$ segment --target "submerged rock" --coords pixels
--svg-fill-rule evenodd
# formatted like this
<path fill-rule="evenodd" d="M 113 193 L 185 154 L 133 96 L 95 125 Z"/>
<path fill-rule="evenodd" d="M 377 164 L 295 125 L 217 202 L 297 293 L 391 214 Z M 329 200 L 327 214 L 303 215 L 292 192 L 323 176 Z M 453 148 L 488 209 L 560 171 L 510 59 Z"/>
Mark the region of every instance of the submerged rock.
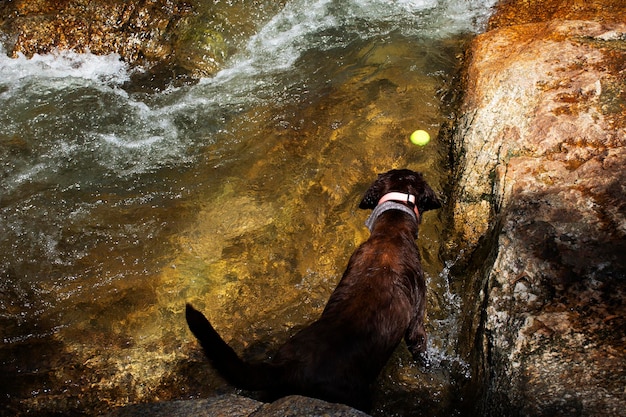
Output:
<path fill-rule="evenodd" d="M 626 307 L 623 302 L 626 292 L 626 106 L 626 25 L 608 16 L 600 22 L 576 20 L 557 20 L 508 26 L 497 16 L 498 28 L 477 37 L 470 47 L 463 112 L 454 138 L 455 154 L 459 159 L 453 216 L 457 234 L 457 248 L 465 251 L 474 264 L 474 272 L 465 284 L 466 320 L 461 344 L 467 355 L 474 355 L 474 379 L 486 388 L 476 394 L 479 413 L 486 415 L 575 416 L 598 415 L 621 415 L 626 407 L 623 382 L 626 377 Z M 612 2 L 620 10 L 622 2 Z"/>

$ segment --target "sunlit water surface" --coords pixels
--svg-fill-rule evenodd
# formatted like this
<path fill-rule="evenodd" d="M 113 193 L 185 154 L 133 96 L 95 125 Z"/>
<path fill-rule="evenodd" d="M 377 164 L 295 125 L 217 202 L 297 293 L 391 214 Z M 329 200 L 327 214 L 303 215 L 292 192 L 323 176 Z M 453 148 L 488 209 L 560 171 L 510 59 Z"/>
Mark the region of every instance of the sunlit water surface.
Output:
<path fill-rule="evenodd" d="M 186 300 L 205 312 L 235 349 L 250 357 L 261 357 L 299 328 L 316 318 L 338 281 L 352 251 L 369 236 L 363 224 L 368 214 L 357 209 L 359 200 L 376 173 L 403 166 L 424 172 L 432 187 L 443 192 L 448 179 L 446 146 L 436 136 L 449 115 L 441 99 L 457 63 L 463 39 L 481 29 L 493 0 L 409 1 L 360 0 L 342 1 L 292 1 L 262 27 L 219 73 L 198 83 L 146 92 L 130 83 L 133 71 L 115 57 L 63 52 L 29 59 L 0 57 L 0 357 L 3 376 L 0 386 L 3 415 L 61 413 L 93 415 L 127 403 L 203 396 L 231 391 L 206 363 L 184 323 L 183 310 Z M 426 213 L 419 236 L 428 279 L 429 367 L 419 367 L 400 349 L 381 378 L 375 415 L 451 415 L 457 412 L 448 387 L 467 377 L 468 367 L 455 353 L 458 299 L 448 288 L 447 261 L 440 256 L 442 221 L 440 213 Z M 409 144 L 408 135 L 417 128 L 428 130 L 434 139 L 425 148 Z"/>

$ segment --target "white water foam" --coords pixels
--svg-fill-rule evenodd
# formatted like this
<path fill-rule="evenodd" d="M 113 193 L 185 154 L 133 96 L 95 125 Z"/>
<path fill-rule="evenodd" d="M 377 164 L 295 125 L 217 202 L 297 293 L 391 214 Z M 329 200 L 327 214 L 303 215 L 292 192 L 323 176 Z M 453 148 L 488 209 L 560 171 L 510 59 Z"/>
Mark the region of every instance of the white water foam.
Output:
<path fill-rule="evenodd" d="M 0 97 L 2 133 L 6 138 L 20 138 L 27 132 L 23 144 L 32 149 L 30 161 L 7 161 L 5 178 L 0 183 L 0 188 L 8 192 L 32 181 L 49 181 L 62 166 L 67 166 L 87 155 L 107 171 L 125 175 L 144 172 L 169 161 L 185 162 L 183 145 L 178 142 L 178 133 L 166 109 L 151 108 L 144 102 L 129 95 L 122 87 L 131 77 L 133 71 L 117 54 L 99 55 L 69 51 L 58 51 L 45 55 L 36 54 L 29 58 L 21 54 L 14 58 L 9 58 L 0 46 Z"/>
<path fill-rule="evenodd" d="M 101 83 L 122 84 L 130 79 L 130 72 L 127 64 L 123 62 L 118 54 L 100 55 L 95 55 L 91 53 L 78 53 L 71 51 L 56 51 L 44 55 L 36 54 L 29 58 L 20 53 L 16 58 L 7 57 L 5 49 L 0 45 L 0 72 L 2 76 L 0 85 L 12 86 L 26 79 L 38 78 L 55 79 L 79 79 L 95 81 Z"/>
<path fill-rule="evenodd" d="M 112 134 L 103 134 L 99 136 L 106 142 L 123 148 L 134 149 L 152 145 L 158 142 L 163 141 L 163 136 L 151 136 L 147 138 L 128 142 L 116 135 Z"/>
<path fill-rule="evenodd" d="M 337 26 L 338 22 L 335 17 L 328 13 L 328 9 L 332 2 L 331 0 L 305 0 L 290 2 L 255 35 L 249 41 L 247 47 L 250 58 L 244 62 L 246 68 L 255 67 L 258 71 L 259 64 L 274 69 L 286 69 L 291 67 L 300 54 L 305 45 L 307 35 L 318 32 L 327 28 Z"/>
<path fill-rule="evenodd" d="M 355 36 L 362 38 L 391 31 L 398 30 L 408 36 L 438 37 L 442 38 L 464 32 L 476 32 L 482 30 L 497 0 L 360 0 L 344 1 L 322 0 L 297 0 L 290 2 L 249 40 L 244 51 L 233 58 L 228 66 L 214 77 L 204 80 L 205 83 L 225 83 L 237 78 L 290 69 L 305 50 L 312 49 L 322 50 L 339 46 L 345 46 L 339 36 L 328 34 L 333 30 L 338 30 L 344 33 L 354 31 Z"/>

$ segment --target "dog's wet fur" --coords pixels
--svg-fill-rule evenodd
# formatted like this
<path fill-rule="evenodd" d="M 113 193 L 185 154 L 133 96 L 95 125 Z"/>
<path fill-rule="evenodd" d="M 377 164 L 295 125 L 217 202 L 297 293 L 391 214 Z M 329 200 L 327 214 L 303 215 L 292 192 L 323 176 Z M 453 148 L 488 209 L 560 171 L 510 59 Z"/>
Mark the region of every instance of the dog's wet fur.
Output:
<path fill-rule="evenodd" d="M 392 192 L 406 193 L 415 196 L 415 205 L 418 211 L 417 219 L 403 210 L 386 210 L 379 216 L 372 227 L 371 236 L 353 253 L 341 280 L 331 296 L 320 318 L 296 334 L 282 346 L 268 362 L 253 363 L 242 360 L 219 335 L 204 315 L 188 304 L 186 310 L 187 323 L 214 367 L 228 382 L 244 390 L 263 391 L 272 399 L 293 394 L 304 395 L 351 406 L 366 411 L 370 410 L 370 387 L 403 337 L 412 354 L 416 357 L 426 349 L 426 333 L 423 326 L 426 298 L 426 288 L 416 242 L 421 213 L 441 207 L 439 199 L 423 178 L 422 174 L 405 169 L 380 174 L 367 191 L 359 206 L 362 209 L 374 209 L 385 194 Z M 399 201 L 413 209 L 413 204 Z"/>

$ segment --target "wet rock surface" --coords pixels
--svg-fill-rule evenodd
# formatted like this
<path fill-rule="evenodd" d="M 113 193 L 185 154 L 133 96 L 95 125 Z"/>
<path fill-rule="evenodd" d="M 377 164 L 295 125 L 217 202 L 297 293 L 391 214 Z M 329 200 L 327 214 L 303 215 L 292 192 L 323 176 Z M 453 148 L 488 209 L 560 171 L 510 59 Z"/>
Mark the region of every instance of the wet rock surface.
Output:
<path fill-rule="evenodd" d="M 623 381 L 626 377 L 625 305 L 626 285 L 626 200 L 624 196 L 626 177 L 626 24 L 614 21 L 614 15 L 594 14 L 595 20 L 552 20 L 554 9 L 566 18 L 589 17 L 587 13 L 578 16 L 568 2 L 553 2 L 547 9 L 547 21 L 521 24 L 507 21 L 510 4 L 504 4 L 505 15 L 496 14 L 492 30 L 476 38 L 469 50 L 464 105 L 455 138 L 455 154 L 459 159 L 453 216 L 459 237 L 456 248 L 464 251 L 475 272 L 465 283 L 466 318 L 461 346 L 473 355 L 475 386 L 482 384 L 484 391 L 473 393 L 480 415 L 584 416 L 589 415 L 621 415 L 626 404 Z M 611 2 L 613 8 L 623 10 L 622 2 Z"/>
<path fill-rule="evenodd" d="M 16 55 L 22 53 L 28 56 L 50 52 L 55 49 L 70 49 L 79 52 L 90 51 L 96 54 L 119 53 L 126 61 L 141 64 L 153 62 L 171 60 L 173 56 L 177 29 L 192 12 L 191 3 L 173 0 L 130 2 L 123 1 L 95 2 L 83 0 L 49 1 L 40 1 L 25 1 L 5 2 L 0 9 L 2 18 L 2 29 L 8 38 L 9 54 Z"/>
<path fill-rule="evenodd" d="M 43 54 L 57 50 L 89 51 L 98 55 L 116 53 L 126 62 L 152 70 L 143 76 L 147 82 L 156 78 L 195 78 L 210 75 L 220 69 L 222 64 L 255 29 L 257 25 L 281 7 L 285 1 L 266 2 L 253 0 L 248 2 L 209 2 L 189 0 L 146 0 L 134 1 L 116 0 L 101 2 L 86 0 L 17 0 L 0 3 L 0 31 L 4 36 L 3 43 L 9 56 Z M 241 12 L 247 7 L 258 9 L 255 13 Z"/>
<path fill-rule="evenodd" d="M 366 417 L 367 414 L 339 404 L 333 404 L 311 398 L 296 396 L 289 396 L 270 404 L 265 404 L 248 398 L 230 394 L 201 400 L 178 401 L 143 405 L 134 405 L 119 409 L 107 415 L 107 417 L 131 417 L 149 415 L 154 417 L 167 416 L 228 417 L 287 417 L 291 416 L 308 417 L 320 416 L 337 417 Z"/>

